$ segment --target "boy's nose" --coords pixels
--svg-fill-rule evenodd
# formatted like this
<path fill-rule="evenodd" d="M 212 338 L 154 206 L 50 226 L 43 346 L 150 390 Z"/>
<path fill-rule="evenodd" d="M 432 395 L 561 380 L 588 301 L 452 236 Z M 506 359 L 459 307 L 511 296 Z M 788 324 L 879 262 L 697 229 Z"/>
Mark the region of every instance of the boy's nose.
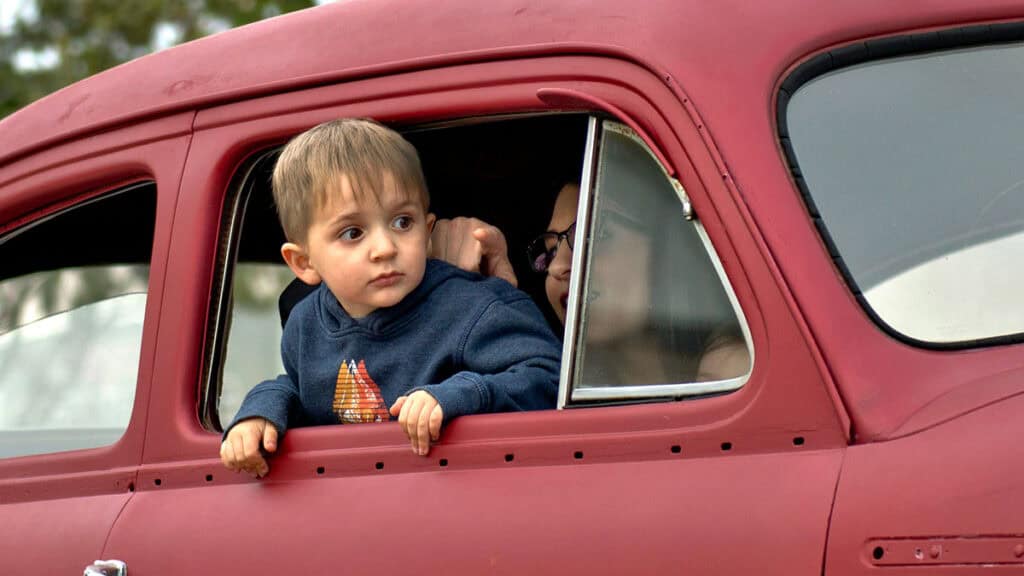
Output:
<path fill-rule="evenodd" d="M 390 233 L 385 231 L 374 234 L 371 240 L 370 251 L 370 257 L 372 261 L 376 261 L 393 257 L 397 251 L 397 247 L 395 242 Z"/>

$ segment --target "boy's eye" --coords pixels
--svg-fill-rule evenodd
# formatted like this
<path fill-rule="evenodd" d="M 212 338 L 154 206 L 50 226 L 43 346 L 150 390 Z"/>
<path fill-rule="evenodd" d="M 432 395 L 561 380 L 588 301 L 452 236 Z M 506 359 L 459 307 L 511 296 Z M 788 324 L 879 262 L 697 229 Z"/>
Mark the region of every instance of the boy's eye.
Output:
<path fill-rule="evenodd" d="M 363 234 L 363 230 L 353 227 L 344 229 L 339 235 L 339 238 L 343 240 L 350 241 L 358 240 Z"/>
<path fill-rule="evenodd" d="M 410 229 L 413 225 L 413 221 L 412 217 L 403 215 L 398 217 L 394 219 L 392 223 L 392 227 L 398 230 L 406 230 Z"/>

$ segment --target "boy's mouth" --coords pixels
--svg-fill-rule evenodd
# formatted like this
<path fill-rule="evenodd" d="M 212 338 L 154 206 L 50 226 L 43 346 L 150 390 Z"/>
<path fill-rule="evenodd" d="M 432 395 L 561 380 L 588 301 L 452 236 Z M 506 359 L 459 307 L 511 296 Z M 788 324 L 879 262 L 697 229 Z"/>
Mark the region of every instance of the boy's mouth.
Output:
<path fill-rule="evenodd" d="M 386 287 L 391 286 L 399 282 L 403 275 L 401 272 L 389 272 L 377 276 L 370 281 L 370 285 L 376 287 Z"/>

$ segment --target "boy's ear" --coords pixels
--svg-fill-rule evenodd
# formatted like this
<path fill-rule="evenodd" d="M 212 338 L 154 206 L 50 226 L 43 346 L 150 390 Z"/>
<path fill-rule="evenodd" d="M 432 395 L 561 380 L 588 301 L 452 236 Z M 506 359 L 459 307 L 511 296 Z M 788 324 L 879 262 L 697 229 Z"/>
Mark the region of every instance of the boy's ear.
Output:
<path fill-rule="evenodd" d="M 309 285 L 315 285 L 321 283 L 321 278 L 319 274 L 312 266 L 307 253 L 300 245 L 290 242 L 285 242 L 281 248 L 281 255 L 286 263 L 298 279 Z"/>
<path fill-rule="evenodd" d="M 427 213 L 426 218 L 426 222 L 428 234 L 427 236 L 428 240 L 427 245 L 427 254 L 430 254 L 432 249 L 432 235 L 434 226 L 436 222 L 436 215 L 432 213 Z"/>

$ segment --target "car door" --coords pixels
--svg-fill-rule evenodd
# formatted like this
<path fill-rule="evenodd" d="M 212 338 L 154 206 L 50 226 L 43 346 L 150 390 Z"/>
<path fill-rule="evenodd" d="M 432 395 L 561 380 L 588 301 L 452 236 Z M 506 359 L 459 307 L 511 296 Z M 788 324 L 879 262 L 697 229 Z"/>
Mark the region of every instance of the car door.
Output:
<path fill-rule="evenodd" d="M 723 178 L 705 133 L 674 91 L 645 69 L 621 59 L 592 56 L 537 56 L 399 72 L 216 106 L 199 112 L 175 218 L 153 375 L 151 418 L 135 493 L 114 526 L 105 551 L 141 573 L 242 571 L 324 573 L 414 570 L 435 573 L 611 572 L 646 573 L 692 570 L 705 573 L 820 574 L 830 511 L 848 427 L 826 371 L 744 214 L 736 185 Z M 419 143 L 426 169 L 446 163 L 478 177 L 458 193 L 434 186 L 434 209 L 448 217 L 464 212 L 510 213 L 533 221 L 507 224 L 514 257 L 547 223 L 543 197 L 522 186 L 520 177 L 540 188 L 527 159 L 545 167 L 546 142 L 575 142 L 581 193 L 574 256 L 578 275 L 571 293 L 562 383 L 563 410 L 466 416 L 451 423 L 428 457 L 415 456 L 395 423 L 290 430 L 262 481 L 227 472 L 219 464 L 220 424 L 232 416 L 219 410 L 233 388 L 233 367 L 262 363 L 271 371 L 279 332 L 275 297 L 288 278 L 272 258 L 281 238 L 265 195 L 274 153 L 288 138 L 320 122 L 341 116 L 368 116 L 395 126 Z M 680 307 L 693 326 L 725 317 L 749 358 L 738 372 L 700 382 L 671 377 L 605 382 L 588 376 L 600 320 L 593 295 L 614 293 L 600 263 L 622 245 L 626 233 L 603 227 L 612 220 L 613 205 L 642 206 L 641 217 L 670 206 L 663 220 L 666 233 L 648 244 L 646 276 L 636 280 L 655 308 Z M 698 266 L 704 277 L 692 290 L 715 301 L 705 316 L 673 287 Z M 243 265 L 271 265 L 266 281 L 240 286 Z M 635 173 L 646 188 L 616 198 L 615 184 Z M 261 324 L 238 311 L 242 303 L 271 310 Z M 486 151 L 515 132 L 517 147 Z M 563 115 L 579 137 L 561 139 Z M 542 289 L 544 280 L 522 276 L 526 289 Z M 668 348 L 654 348 L 654 360 L 671 360 Z"/>
<path fill-rule="evenodd" d="M 0 314 L 0 516 L 3 520 L 0 555 L 8 565 L 45 573 L 78 573 L 103 555 L 103 546 L 115 519 L 133 495 L 144 443 L 153 352 L 155 347 L 167 236 L 187 145 L 191 115 L 183 114 L 124 128 L 83 140 L 58 143 L 0 167 L 0 291 L 4 298 Z"/>
<path fill-rule="evenodd" d="M 818 216 L 819 229 L 844 280 L 828 286 L 845 296 L 827 311 L 808 306 L 808 316 L 820 322 L 826 318 L 839 339 L 823 339 L 825 351 L 861 435 L 848 451 L 837 491 L 826 561 L 826 574 L 977 574 L 1019 570 L 1024 563 L 1024 450 L 1020 445 L 1024 383 L 1024 304 L 1020 298 L 1021 258 L 1024 254 L 1024 208 L 1021 131 L 1021 59 L 1024 54 L 1024 23 L 1016 22 L 921 31 L 834 48 L 803 62 L 783 85 L 789 104 L 780 104 L 781 134 L 788 134 L 787 159 L 794 174 L 800 173 L 806 200 Z M 847 55 L 833 66 L 811 70 L 841 51 Z M 924 38 L 937 40 L 924 51 Z"/>

